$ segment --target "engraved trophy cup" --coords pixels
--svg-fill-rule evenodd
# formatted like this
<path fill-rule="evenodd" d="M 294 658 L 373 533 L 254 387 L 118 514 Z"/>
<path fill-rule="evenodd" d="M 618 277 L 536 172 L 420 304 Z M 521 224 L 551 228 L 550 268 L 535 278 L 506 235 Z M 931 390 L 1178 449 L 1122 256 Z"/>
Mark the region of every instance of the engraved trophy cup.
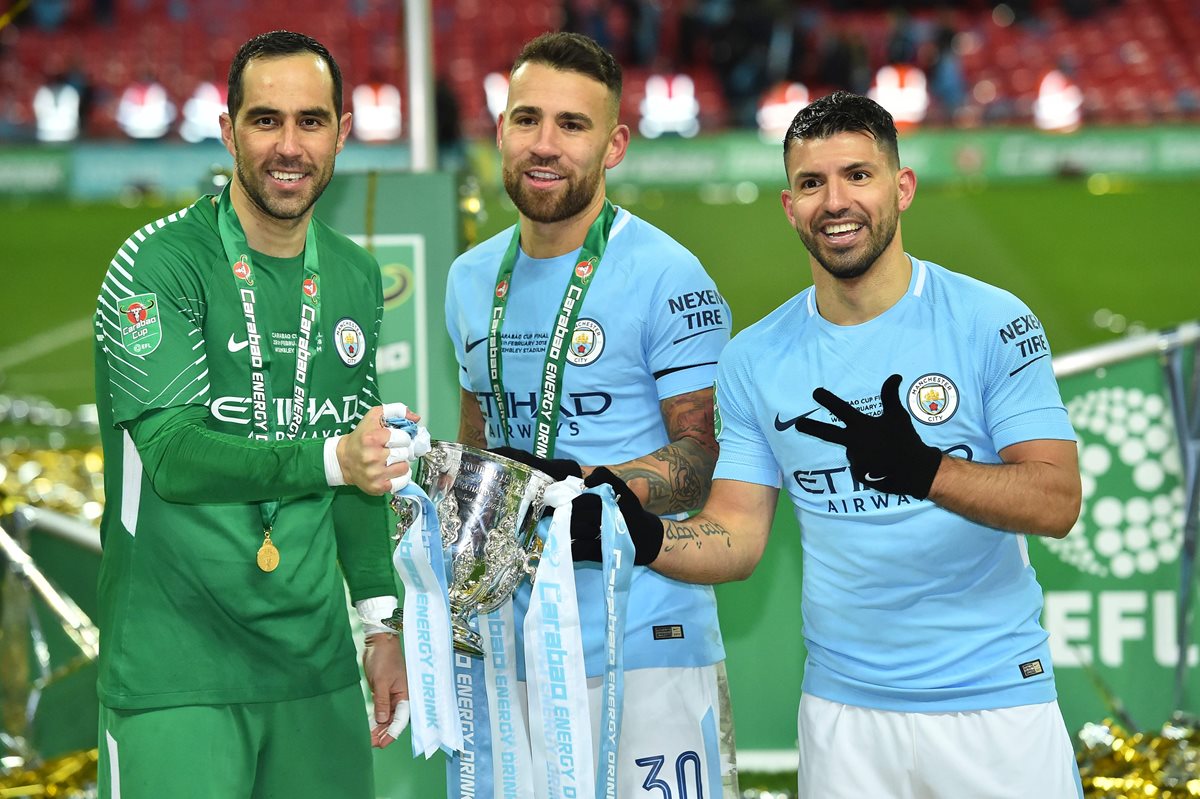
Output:
<path fill-rule="evenodd" d="M 429 452 L 417 461 L 413 481 L 425 491 L 437 511 L 446 566 L 454 649 L 478 657 L 484 656 L 481 636 L 469 628 L 471 617 L 494 610 L 509 598 L 527 575 L 532 581 L 543 545 L 535 530 L 544 508 L 543 494 L 553 480 L 543 473 L 511 459 L 454 442 L 433 441 Z M 410 499 L 392 494 L 391 503 L 398 516 L 396 541 L 404 535 L 416 516 Z M 401 609 L 383 623 L 397 630 L 401 629 Z"/>

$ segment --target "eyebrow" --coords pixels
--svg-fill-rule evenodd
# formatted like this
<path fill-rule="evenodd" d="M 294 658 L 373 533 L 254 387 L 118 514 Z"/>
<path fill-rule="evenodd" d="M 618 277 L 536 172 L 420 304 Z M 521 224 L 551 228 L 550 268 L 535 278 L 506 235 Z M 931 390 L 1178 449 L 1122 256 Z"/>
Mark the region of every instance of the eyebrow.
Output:
<path fill-rule="evenodd" d="M 242 115 L 246 118 L 255 118 L 263 116 L 287 116 L 279 109 L 266 106 L 254 106 L 244 110 Z M 302 117 L 310 117 L 328 121 L 332 119 L 332 114 L 329 109 L 321 107 L 305 109 L 300 110 L 296 115 Z"/>
<path fill-rule="evenodd" d="M 556 115 L 557 121 L 571 121 L 578 122 L 590 127 L 594 125 L 592 118 L 586 114 L 579 112 L 564 111 Z M 525 105 L 523 106 L 516 106 L 509 112 L 509 116 L 513 116 L 519 114 L 527 114 L 539 117 L 543 116 L 542 110 L 537 107 Z"/>
<path fill-rule="evenodd" d="M 843 173 L 847 173 L 861 170 L 865 168 L 871 168 L 875 166 L 875 163 L 871 161 L 858 161 L 845 166 L 838 170 Z M 793 178 L 806 177 L 818 177 L 826 173 L 811 171 L 799 171 L 793 174 Z"/>

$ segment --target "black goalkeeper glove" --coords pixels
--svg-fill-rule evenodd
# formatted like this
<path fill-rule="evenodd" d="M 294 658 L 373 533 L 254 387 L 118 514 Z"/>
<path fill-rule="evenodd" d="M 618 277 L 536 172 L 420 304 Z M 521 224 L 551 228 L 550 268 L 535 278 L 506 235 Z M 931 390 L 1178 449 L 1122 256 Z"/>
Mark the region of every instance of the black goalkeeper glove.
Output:
<path fill-rule="evenodd" d="M 852 477 L 862 484 L 885 493 L 910 495 L 919 499 L 926 499 L 944 454 L 938 448 L 924 443 L 914 428 L 912 418 L 900 400 L 898 388 L 903 377 L 895 373 L 884 381 L 881 391 L 882 413 L 878 417 L 864 414 L 824 388 L 813 390 L 813 398 L 840 419 L 846 425 L 842 427 L 805 418 L 798 419 L 794 425 L 798 431 L 845 447 Z"/>
<path fill-rule="evenodd" d="M 530 453 L 513 447 L 504 446 L 490 449 L 488 451 L 508 458 L 540 471 L 559 482 L 569 476 L 582 477 L 582 469 L 579 463 L 569 459 L 546 459 L 540 458 Z"/>
<path fill-rule="evenodd" d="M 605 483 L 613 488 L 619 510 L 625 522 L 635 549 L 635 565 L 650 565 L 659 555 L 664 536 L 664 525 L 659 517 L 643 509 L 638 499 L 623 481 L 605 467 L 597 467 L 585 480 L 585 485 L 591 488 Z M 602 503 L 598 495 L 585 493 L 575 498 L 572 504 L 571 536 L 573 560 L 602 562 L 603 556 L 600 534 Z"/>

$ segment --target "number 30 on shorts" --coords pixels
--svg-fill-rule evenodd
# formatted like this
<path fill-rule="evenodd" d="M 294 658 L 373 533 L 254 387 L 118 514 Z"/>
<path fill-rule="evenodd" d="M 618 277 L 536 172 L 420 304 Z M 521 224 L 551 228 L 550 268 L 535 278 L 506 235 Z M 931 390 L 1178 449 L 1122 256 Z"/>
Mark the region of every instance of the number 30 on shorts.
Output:
<path fill-rule="evenodd" d="M 681 753 L 676 759 L 674 765 L 674 779 L 672 784 L 670 771 L 663 773 L 663 767 L 668 763 L 664 754 L 640 758 L 634 761 L 637 765 L 648 770 L 642 787 L 646 792 L 659 791 L 662 799 L 704 799 L 703 772 L 700 756 L 695 752 L 689 750 Z"/>

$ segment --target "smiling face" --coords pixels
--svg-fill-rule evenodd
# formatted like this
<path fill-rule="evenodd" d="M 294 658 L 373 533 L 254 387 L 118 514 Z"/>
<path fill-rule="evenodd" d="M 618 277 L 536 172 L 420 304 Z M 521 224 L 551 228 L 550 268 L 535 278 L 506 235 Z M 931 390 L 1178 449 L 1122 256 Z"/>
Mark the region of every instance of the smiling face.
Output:
<path fill-rule="evenodd" d="M 244 97 L 236 120 L 225 114 L 221 119 L 223 140 L 235 160 L 236 184 L 249 199 L 260 217 L 281 221 L 305 220 L 333 175 L 335 158 L 342 148 L 349 130 L 350 114 L 344 114 L 339 120 L 333 99 L 333 84 L 327 64 L 316 54 L 306 53 L 279 57 L 261 57 L 249 61 L 242 76 Z"/>
<path fill-rule="evenodd" d="M 782 201 L 788 220 L 800 237 L 813 260 L 838 280 L 851 280 L 865 274 L 883 258 L 902 255 L 902 245 L 898 234 L 899 214 L 911 204 L 916 186 L 915 174 L 908 168 L 897 168 L 869 134 L 845 131 L 828 137 L 796 140 L 790 144 L 785 160 L 790 188 L 782 192 Z"/>
<path fill-rule="evenodd" d="M 538 223 L 559 223 L 579 217 L 603 201 L 605 171 L 621 162 L 630 136 L 627 127 L 616 123 L 616 102 L 604 84 L 583 74 L 555 69 L 543 63 L 527 62 L 517 69 L 510 83 L 507 108 L 498 125 L 497 142 L 501 155 L 504 187 L 523 217 Z"/>

